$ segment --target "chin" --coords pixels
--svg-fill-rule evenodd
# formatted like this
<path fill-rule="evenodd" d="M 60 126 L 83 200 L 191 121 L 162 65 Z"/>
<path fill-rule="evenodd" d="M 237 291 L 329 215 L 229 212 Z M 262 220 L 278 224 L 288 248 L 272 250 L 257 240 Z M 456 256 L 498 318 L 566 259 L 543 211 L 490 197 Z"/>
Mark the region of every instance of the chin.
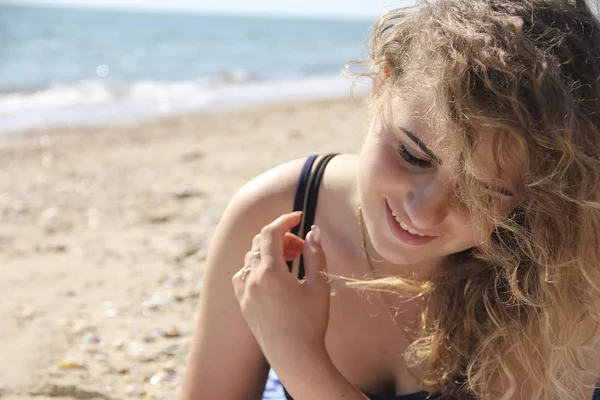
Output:
<path fill-rule="evenodd" d="M 373 246 L 377 252 L 378 256 L 393 264 L 400 266 L 406 266 L 433 262 L 436 258 L 441 258 L 434 255 L 430 252 L 426 252 L 400 248 L 397 246 L 390 248 L 390 246 L 383 245 L 373 242 Z"/>
<path fill-rule="evenodd" d="M 443 242 L 449 238 L 446 236 L 435 237 L 435 239 L 425 243 L 414 243 L 406 242 L 402 235 L 397 232 L 394 221 L 390 222 L 387 213 L 387 206 L 384 205 L 379 207 L 371 207 L 370 211 L 374 218 L 369 218 L 369 215 L 365 215 L 365 221 L 372 245 L 376 251 L 377 255 L 372 255 L 374 259 L 383 259 L 388 262 L 399 266 L 403 266 L 429 264 L 443 259 L 451 253 L 443 251 L 445 246 Z"/>

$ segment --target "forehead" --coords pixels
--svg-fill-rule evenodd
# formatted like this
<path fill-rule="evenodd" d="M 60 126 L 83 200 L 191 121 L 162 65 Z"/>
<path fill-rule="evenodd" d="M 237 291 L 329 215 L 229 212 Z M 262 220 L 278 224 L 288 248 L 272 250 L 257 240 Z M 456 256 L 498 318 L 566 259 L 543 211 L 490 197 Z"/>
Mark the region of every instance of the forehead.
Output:
<path fill-rule="evenodd" d="M 423 95 L 419 95 L 407 100 L 401 98 L 397 96 L 390 100 L 383 111 L 387 126 L 397 130 L 401 128 L 413 132 L 442 162 L 441 168 L 453 170 L 456 174 L 460 171 L 466 172 L 481 180 L 499 180 L 514 183 L 518 181 L 524 168 L 525 153 L 515 138 L 510 132 L 492 128 L 483 128 L 477 129 L 473 138 L 469 141 L 465 132 L 448 118 L 448 111 L 435 106 L 433 99 Z"/>

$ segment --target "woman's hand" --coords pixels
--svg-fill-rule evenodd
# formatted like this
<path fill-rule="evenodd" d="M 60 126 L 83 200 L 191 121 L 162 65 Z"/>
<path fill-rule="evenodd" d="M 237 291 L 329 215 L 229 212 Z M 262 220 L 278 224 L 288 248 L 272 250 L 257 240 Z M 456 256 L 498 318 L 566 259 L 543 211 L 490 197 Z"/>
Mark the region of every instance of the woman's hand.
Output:
<path fill-rule="evenodd" d="M 321 246 L 319 229 L 314 225 L 304 241 L 288 231 L 300 222 L 301 212 L 283 215 L 262 229 L 261 233 L 254 238 L 251 250 L 246 254 L 244 267 L 231 279 L 245 319 L 262 349 L 265 356 L 293 397 L 298 400 L 318 398 L 356 400 L 366 400 L 365 396 L 344 378 L 331 362 L 325 347 L 325 337 L 329 318 L 330 288 L 326 274 L 326 260 Z M 295 259 L 302 252 L 304 257 L 306 279 L 300 282 L 290 273 L 285 261 Z"/>
<path fill-rule="evenodd" d="M 288 231 L 300 222 L 301 211 L 283 215 L 262 229 L 260 234 L 254 238 L 251 250 L 246 254 L 244 267 L 231 278 L 236 295 L 241 307 L 241 311 L 268 361 L 278 373 L 289 372 L 289 368 L 295 368 L 294 373 L 302 374 L 302 365 L 308 366 L 316 360 L 329 358 L 325 349 L 325 336 L 329 319 L 330 289 L 326 274 L 326 261 L 320 242 L 320 232 L 314 225 L 304 241 Z M 298 281 L 289 271 L 285 261 L 294 259 L 303 252 L 306 275 L 306 280 Z"/>

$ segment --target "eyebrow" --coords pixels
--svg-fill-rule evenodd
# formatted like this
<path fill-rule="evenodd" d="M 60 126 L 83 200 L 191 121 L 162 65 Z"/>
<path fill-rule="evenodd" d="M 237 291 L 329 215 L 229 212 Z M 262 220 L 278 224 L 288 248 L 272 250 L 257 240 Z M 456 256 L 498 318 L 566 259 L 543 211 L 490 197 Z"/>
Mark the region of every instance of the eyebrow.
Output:
<path fill-rule="evenodd" d="M 442 165 L 442 162 L 414 133 L 400 126 L 399 129 L 409 138 L 427 155 L 434 161 L 440 165 Z M 491 185 L 486 184 L 482 182 L 483 186 L 490 190 L 495 191 L 505 196 L 511 197 L 515 195 L 509 190 L 503 187 L 499 187 Z"/>

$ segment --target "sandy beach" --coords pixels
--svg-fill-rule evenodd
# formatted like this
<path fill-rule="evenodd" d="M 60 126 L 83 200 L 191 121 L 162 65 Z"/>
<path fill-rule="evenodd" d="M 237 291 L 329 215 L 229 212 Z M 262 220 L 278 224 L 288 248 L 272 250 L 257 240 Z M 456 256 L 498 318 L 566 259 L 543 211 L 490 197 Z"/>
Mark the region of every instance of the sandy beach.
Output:
<path fill-rule="evenodd" d="M 263 106 L 216 113 L 176 116 L 135 125 L 86 128 L 48 129 L 0 135 L 0 398 L 12 400 L 62 398 L 93 399 L 175 399 L 184 371 L 201 284 L 203 264 L 213 231 L 230 197 L 249 179 L 280 163 L 313 153 L 358 151 L 367 123 L 366 107 L 355 100 L 322 100 Z"/>

